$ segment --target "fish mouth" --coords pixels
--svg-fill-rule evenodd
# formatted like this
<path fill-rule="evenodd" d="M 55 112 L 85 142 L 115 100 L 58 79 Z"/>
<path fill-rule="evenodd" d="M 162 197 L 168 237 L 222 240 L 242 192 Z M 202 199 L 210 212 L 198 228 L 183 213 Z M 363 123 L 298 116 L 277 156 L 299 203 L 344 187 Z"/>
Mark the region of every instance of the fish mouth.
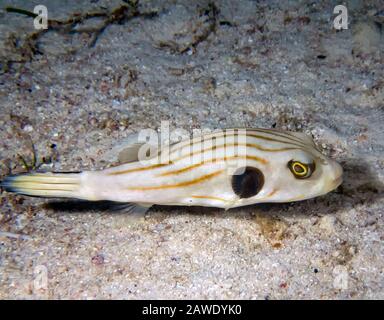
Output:
<path fill-rule="evenodd" d="M 341 166 L 335 161 L 330 161 L 331 169 L 329 176 L 330 174 L 329 184 L 329 191 L 331 191 L 335 189 L 342 184 L 343 180 L 343 170 Z"/>
<path fill-rule="evenodd" d="M 335 189 L 341 185 L 343 181 L 343 177 L 341 176 L 339 176 L 339 177 L 333 180 L 332 179 L 330 191 L 334 190 Z"/>

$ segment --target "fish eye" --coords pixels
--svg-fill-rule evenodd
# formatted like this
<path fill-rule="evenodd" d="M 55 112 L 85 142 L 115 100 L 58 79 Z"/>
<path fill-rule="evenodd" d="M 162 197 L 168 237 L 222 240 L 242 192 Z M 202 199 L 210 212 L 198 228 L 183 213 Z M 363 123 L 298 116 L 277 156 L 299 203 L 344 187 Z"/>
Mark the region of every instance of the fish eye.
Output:
<path fill-rule="evenodd" d="M 253 167 L 244 167 L 237 169 L 232 177 L 231 184 L 232 182 L 232 188 L 235 194 L 242 198 L 249 198 L 259 193 L 262 188 L 264 184 L 264 176 L 262 172 L 258 169 Z"/>
<path fill-rule="evenodd" d="M 295 178 L 300 179 L 305 179 L 310 177 L 311 176 L 315 169 L 315 162 L 309 163 L 310 164 L 299 162 L 301 161 L 299 161 L 292 160 L 288 162 L 288 167 L 295 177 Z"/>

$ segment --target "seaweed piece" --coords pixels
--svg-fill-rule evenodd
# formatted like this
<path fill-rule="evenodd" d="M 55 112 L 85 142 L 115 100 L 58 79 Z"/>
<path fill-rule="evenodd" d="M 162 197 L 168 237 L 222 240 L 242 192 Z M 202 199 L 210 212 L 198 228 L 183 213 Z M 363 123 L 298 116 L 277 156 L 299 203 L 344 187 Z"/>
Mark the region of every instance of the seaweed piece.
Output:
<path fill-rule="evenodd" d="M 36 53 L 41 53 L 38 49 L 38 45 L 37 43 L 41 36 L 50 31 L 65 32 L 70 34 L 77 33 L 89 33 L 93 35 L 88 45 L 89 47 L 93 47 L 96 43 L 100 34 L 109 26 L 112 24 L 122 24 L 134 18 L 142 17 L 145 18 L 152 18 L 158 15 L 156 11 L 144 12 L 140 12 L 138 6 L 139 1 L 131 0 L 120 6 L 109 11 L 96 11 L 77 14 L 74 14 L 67 19 L 62 21 L 53 19 L 48 19 L 48 28 L 36 31 L 27 35 L 22 43 L 13 33 L 9 38 L 8 43 L 16 53 L 18 59 L 9 58 L 3 63 L 2 68 L 3 72 L 7 72 L 12 64 L 13 63 L 24 63 L 32 60 Z M 104 19 L 102 24 L 96 27 L 80 30 L 76 30 L 75 27 L 79 24 L 85 21 L 94 18 L 100 18 Z M 5 7 L 6 12 L 20 14 L 34 18 L 38 15 L 34 13 L 24 9 L 12 7 Z"/>
<path fill-rule="evenodd" d="M 206 16 L 207 18 L 206 23 L 208 24 L 207 27 L 198 29 L 193 36 L 190 43 L 184 44 L 181 45 L 174 41 L 161 41 L 156 44 L 156 47 L 160 49 L 167 49 L 174 53 L 182 54 L 192 50 L 193 52 L 196 51 L 196 47 L 202 42 L 204 42 L 210 35 L 216 31 L 218 20 L 217 18 L 219 10 L 213 2 L 209 2 L 207 7 L 199 9 L 199 16 L 201 17 Z"/>
<path fill-rule="evenodd" d="M 42 164 L 38 164 L 37 158 L 37 154 L 35 146 L 31 138 L 30 137 L 30 142 L 32 154 L 32 159 L 30 164 L 26 161 L 25 157 L 19 154 L 17 154 L 17 157 L 22 164 L 25 170 L 28 172 L 34 171 L 38 169 Z"/>
<path fill-rule="evenodd" d="M 34 13 L 27 10 L 13 7 L 7 7 L 4 9 L 8 12 L 18 13 L 21 14 L 26 15 L 33 18 L 37 17 L 37 14 Z"/>

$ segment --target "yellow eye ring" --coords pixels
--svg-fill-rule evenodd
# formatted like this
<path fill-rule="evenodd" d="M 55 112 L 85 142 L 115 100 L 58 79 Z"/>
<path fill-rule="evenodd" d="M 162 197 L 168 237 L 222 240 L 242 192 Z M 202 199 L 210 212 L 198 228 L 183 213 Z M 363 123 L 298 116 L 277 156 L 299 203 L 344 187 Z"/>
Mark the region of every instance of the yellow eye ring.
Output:
<path fill-rule="evenodd" d="M 288 162 L 288 167 L 293 174 L 296 178 L 301 179 L 309 178 L 312 174 L 315 168 L 315 163 L 310 164 L 302 163 L 298 161 L 297 161 L 292 160 Z"/>
<path fill-rule="evenodd" d="M 295 174 L 299 176 L 306 176 L 308 172 L 308 167 L 305 165 L 299 162 L 293 162 L 292 164 L 292 168 Z"/>

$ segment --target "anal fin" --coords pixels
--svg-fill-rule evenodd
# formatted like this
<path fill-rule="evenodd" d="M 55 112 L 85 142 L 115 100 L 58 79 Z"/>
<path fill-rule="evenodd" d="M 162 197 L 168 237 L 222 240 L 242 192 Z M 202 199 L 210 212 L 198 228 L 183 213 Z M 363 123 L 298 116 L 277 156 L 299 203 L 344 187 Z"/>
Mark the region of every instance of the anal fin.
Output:
<path fill-rule="evenodd" d="M 150 208 L 153 204 L 148 204 L 126 203 L 111 203 L 106 211 L 114 213 L 118 213 L 120 217 L 120 222 L 117 223 L 122 224 L 129 225 L 131 226 L 138 225 L 144 222 L 146 213 Z"/>
<path fill-rule="evenodd" d="M 145 215 L 145 213 L 149 210 L 152 205 L 153 204 L 135 203 L 114 203 L 110 205 L 110 211 L 114 212 L 118 212 L 130 214 Z"/>

